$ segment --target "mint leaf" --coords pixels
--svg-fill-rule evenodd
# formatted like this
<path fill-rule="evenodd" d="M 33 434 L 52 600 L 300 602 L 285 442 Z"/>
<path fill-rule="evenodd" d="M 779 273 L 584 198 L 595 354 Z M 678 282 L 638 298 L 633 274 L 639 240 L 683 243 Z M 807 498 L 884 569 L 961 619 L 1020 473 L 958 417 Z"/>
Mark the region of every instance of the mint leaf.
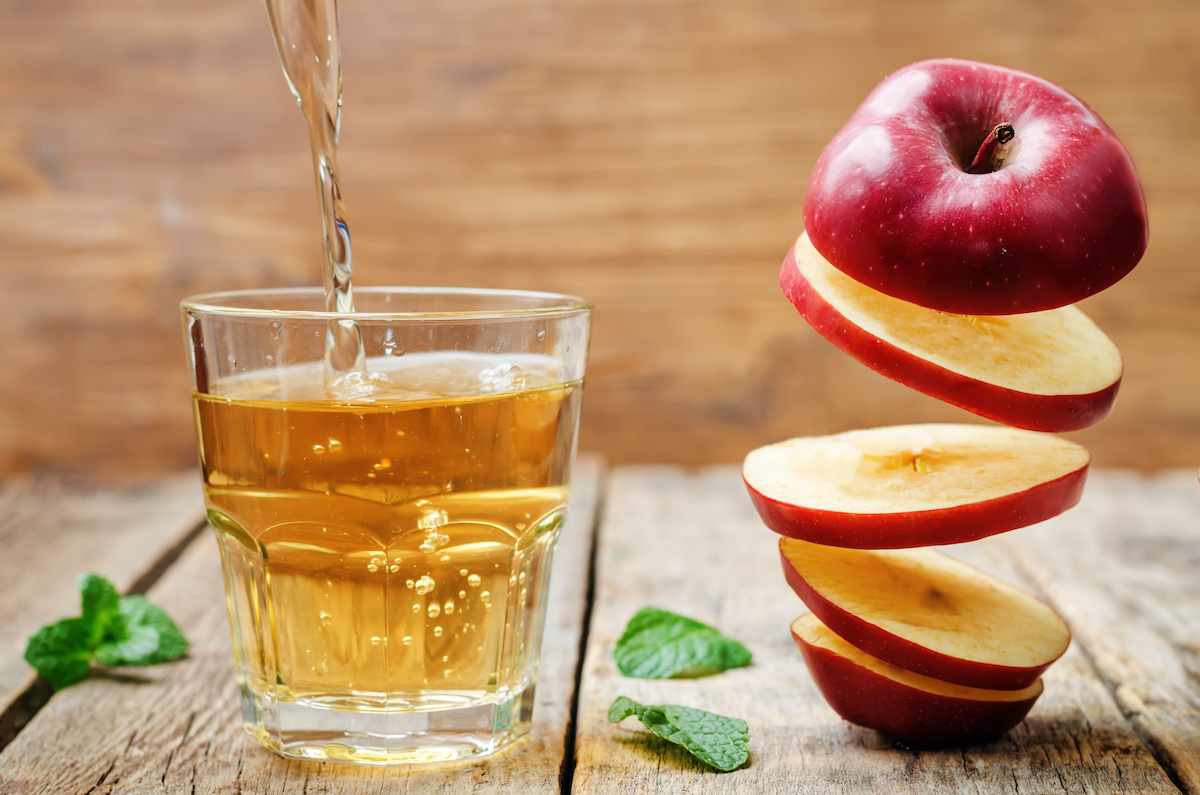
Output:
<path fill-rule="evenodd" d="M 82 617 L 64 619 L 41 628 L 29 640 L 24 657 L 37 671 L 38 675 L 50 683 L 56 691 L 85 677 L 90 667 L 92 628 Z"/>
<path fill-rule="evenodd" d="M 126 627 L 116 636 L 111 635 L 95 648 L 95 660 L 103 666 L 114 667 L 150 664 L 159 644 L 159 634 L 154 628 L 143 626 Z"/>
<path fill-rule="evenodd" d="M 618 668 L 624 676 L 647 679 L 706 676 L 749 664 L 752 656 L 746 647 L 709 626 L 693 619 L 658 608 L 645 607 L 633 616 L 615 647 L 614 656 Z"/>
<path fill-rule="evenodd" d="M 609 723 L 617 723 L 630 716 L 636 716 L 649 731 L 669 741 L 683 747 L 703 762 L 725 773 L 740 767 L 748 760 L 748 727 L 745 721 L 679 705 L 646 706 L 620 695 L 610 707 L 608 717 Z"/>
<path fill-rule="evenodd" d="M 119 593 L 111 583 L 102 577 L 90 573 L 79 576 L 76 581 L 81 593 L 81 619 L 89 627 L 91 640 L 90 646 L 100 642 L 113 616 L 119 612 Z"/>
<path fill-rule="evenodd" d="M 112 651 L 117 652 L 119 661 L 109 662 L 100 661 L 107 665 L 147 665 L 170 661 L 183 656 L 190 645 L 177 626 L 162 609 L 150 603 L 142 595 L 133 595 L 120 598 L 119 610 L 126 626 L 126 632 L 122 635 L 114 635 L 111 642 L 117 646 Z M 100 660 L 101 649 L 106 649 L 106 644 L 97 649 L 97 656 Z"/>
<path fill-rule="evenodd" d="M 113 585 L 98 574 L 85 574 L 77 580 L 81 593 L 81 615 L 45 626 L 31 637 L 26 648 L 26 659 L 57 691 L 85 677 L 92 661 L 107 666 L 140 666 L 170 661 L 185 654 L 190 644 L 167 614 L 140 595 L 121 597 Z"/>

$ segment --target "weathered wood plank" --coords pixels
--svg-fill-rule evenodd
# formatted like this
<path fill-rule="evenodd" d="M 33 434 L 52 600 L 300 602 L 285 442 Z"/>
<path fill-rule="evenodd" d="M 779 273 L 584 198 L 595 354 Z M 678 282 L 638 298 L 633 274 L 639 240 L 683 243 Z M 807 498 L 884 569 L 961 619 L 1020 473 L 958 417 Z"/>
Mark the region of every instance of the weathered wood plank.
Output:
<path fill-rule="evenodd" d="M 1087 302 L 1087 309 L 1127 356 L 1119 408 L 1085 437 L 1104 464 L 1150 468 L 1190 463 L 1200 444 L 1200 369 L 1179 364 L 1198 344 L 1200 217 L 1200 92 L 1199 4 L 1193 0 L 906 0 L 571 0 L 459 0 L 455 2 L 342 2 L 345 85 L 341 166 L 358 283 L 508 286 L 575 291 L 598 304 L 582 442 L 617 462 L 729 462 L 767 440 L 878 424 L 961 419 L 965 414 L 869 372 L 806 329 L 775 284 L 780 261 L 800 230 L 804 185 L 820 151 L 878 79 L 907 62 L 934 55 L 977 58 L 1032 71 L 1066 86 L 1093 105 L 1130 147 L 1145 183 L 1153 236 L 1145 260 L 1126 280 Z M 321 283 L 320 225 L 304 123 L 281 77 L 261 1 L 229 0 L 166 4 L 139 0 L 0 0 L 0 280 L 9 285 L 0 328 L 0 473 L 50 469 L 98 476 L 190 466 L 194 443 L 176 304 L 189 291 Z"/>
<path fill-rule="evenodd" d="M 23 658 L 26 640 L 39 627 L 51 621 L 79 613 L 79 595 L 74 578 L 89 570 L 109 578 L 122 591 L 143 587 L 163 560 L 177 550 L 204 520 L 198 476 L 192 472 L 134 489 L 111 489 L 83 492 L 73 491 L 58 483 L 27 479 L 12 481 L 0 488 L 0 566 L 0 746 L 4 741 L 4 717 L 33 683 L 36 676 Z"/>
<path fill-rule="evenodd" d="M 134 793 L 399 793 L 476 792 L 535 793 L 556 791 L 568 736 L 588 582 L 594 517 L 602 467 L 597 459 L 582 459 L 576 472 L 571 513 L 558 548 L 531 736 L 516 747 L 492 760 L 439 769 L 360 768 L 283 760 L 258 746 L 242 730 L 216 544 L 207 535 L 194 543 L 148 594 L 174 617 L 194 644 L 187 658 L 176 663 L 100 676 L 59 692 L 0 756 L 0 791 L 7 794 Z"/>
<path fill-rule="evenodd" d="M 655 792 L 903 793 L 957 792 L 1172 793 L 1177 791 L 1095 673 L 1080 641 L 1047 673 L 1045 694 L 1024 724 L 996 743 L 956 750 L 916 753 L 891 746 L 880 734 L 846 724 L 828 708 L 810 680 L 788 633 L 789 622 L 805 610 L 780 575 L 775 536 L 760 524 L 747 499 L 736 469 L 725 467 L 689 474 L 670 468 L 618 469 L 611 478 L 598 540 L 595 597 L 581 685 L 574 792 L 596 793 Z M 756 655 L 751 667 L 693 681 L 639 681 L 619 676 L 610 651 L 631 614 L 648 603 L 676 610 L 720 627 L 746 643 Z M 616 727 L 606 723 L 607 707 L 618 694 L 650 703 L 678 703 L 747 719 L 751 734 L 750 764 L 730 774 L 714 774 L 673 746 L 648 736 L 632 719 Z M 986 541 L 949 550 L 1003 576 L 1015 576 L 1005 546 Z"/>
<path fill-rule="evenodd" d="M 1069 622 L 1075 638 L 1134 725 L 1181 787 L 1189 793 L 1200 793 L 1200 491 L 1194 470 L 1147 476 L 1129 472 L 1102 471 L 1093 474 L 1079 508 L 1006 540 L 1015 559 Z"/>

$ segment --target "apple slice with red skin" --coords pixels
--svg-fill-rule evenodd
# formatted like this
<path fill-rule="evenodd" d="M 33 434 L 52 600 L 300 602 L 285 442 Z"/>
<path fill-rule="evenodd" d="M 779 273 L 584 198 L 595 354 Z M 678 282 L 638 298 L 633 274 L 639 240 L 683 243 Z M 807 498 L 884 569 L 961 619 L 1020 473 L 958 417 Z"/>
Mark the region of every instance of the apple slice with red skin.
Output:
<path fill-rule="evenodd" d="M 818 688 L 834 711 L 851 723 L 883 732 L 912 747 L 960 746 L 992 741 L 1022 722 L 1044 689 L 1041 678 L 1021 690 L 991 690 L 951 684 L 896 667 L 865 653 L 843 640 L 809 612 L 791 624 L 792 635 Z"/>
<path fill-rule="evenodd" d="M 955 544 L 1023 527 L 1051 518 L 1078 503 L 1091 459 L 1086 448 L 1055 436 L 1003 427 L 976 425 L 934 424 L 882 427 L 827 436 L 799 438 L 761 447 L 748 454 L 741 471 L 752 501 L 766 526 L 778 533 L 820 544 L 873 549 Z"/>
<path fill-rule="evenodd" d="M 1039 77 L 998 66 L 952 58 L 913 63 L 888 76 L 875 88 L 818 157 L 804 196 L 804 221 L 816 247 L 837 269 L 876 290 L 926 307 L 963 314 L 1017 314 L 1071 305 L 1115 283 L 1135 266 L 1147 248 L 1148 230 L 1145 197 L 1131 157 L 1117 136 L 1091 108 L 1069 92 Z"/>
<path fill-rule="evenodd" d="M 783 291 L 813 328 L 838 348 L 879 373 L 919 391 L 1000 423 L 1030 430 L 1058 432 L 1087 428 L 1105 418 L 1115 401 L 1122 374 L 1121 354 L 1108 337 L 1075 306 L 1021 315 L 975 316 L 949 314 L 893 298 L 859 283 L 832 267 L 816 250 L 804 232 L 786 258 L 779 274 Z"/>
<path fill-rule="evenodd" d="M 1028 687 L 1067 650 L 1071 634 L 1065 622 L 1049 606 L 1015 587 L 933 549 L 864 550 L 819 545 L 797 539 L 782 538 L 779 545 L 786 580 L 818 619 L 850 644 L 890 664 L 946 682 L 987 689 L 1014 690 Z"/>

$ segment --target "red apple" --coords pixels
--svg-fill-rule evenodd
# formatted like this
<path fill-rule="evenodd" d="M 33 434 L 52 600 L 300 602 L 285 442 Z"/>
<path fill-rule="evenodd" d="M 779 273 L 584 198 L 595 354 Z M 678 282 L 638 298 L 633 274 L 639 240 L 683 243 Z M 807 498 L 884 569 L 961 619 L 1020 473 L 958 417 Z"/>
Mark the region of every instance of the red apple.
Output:
<path fill-rule="evenodd" d="M 818 619 L 850 644 L 892 665 L 951 683 L 987 689 L 1014 690 L 1028 687 L 1067 650 L 1071 635 L 1066 624 L 1050 607 L 1019 589 L 932 549 L 864 550 L 819 545 L 784 537 L 779 544 L 786 580 Z"/>
<path fill-rule="evenodd" d="M 1008 68 L 945 58 L 916 63 L 896 71 L 877 86 L 822 152 L 812 173 L 804 202 L 804 224 L 816 248 L 840 271 L 881 292 L 925 307 L 963 314 L 1023 314 L 1072 304 L 1111 285 L 1134 268 L 1147 246 L 1148 228 L 1143 192 L 1130 155 L 1112 130 L 1081 99 L 1045 80 Z"/>
<path fill-rule="evenodd" d="M 990 741 L 1000 736 L 1022 721 L 1044 689 L 1040 679 L 1020 690 L 991 690 L 951 684 L 905 670 L 872 657 L 844 641 L 809 613 L 792 622 L 791 631 L 816 685 L 832 708 L 847 721 L 888 734 L 910 746 L 925 747 L 959 746 Z"/>
<path fill-rule="evenodd" d="M 827 340 L 876 371 L 917 390 L 998 422 L 1031 430 L 1059 432 L 1087 428 L 1104 418 L 1114 404 L 1122 373 L 1122 361 L 1116 346 L 1075 306 L 1020 315 L 992 316 L 957 315 L 926 308 L 886 295 L 856 282 L 829 264 L 812 245 L 805 232 L 785 259 L 780 274 L 782 289 L 804 317 Z"/>
<path fill-rule="evenodd" d="M 848 432 L 831 436 L 799 438 L 758 448 L 745 457 L 742 473 L 751 498 L 766 526 L 780 534 L 826 545 L 876 549 L 959 543 L 1027 526 L 1059 514 L 1079 502 L 1090 461 L 1089 452 L 1081 446 L 1047 434 L 983 425 L 906 425 Z"/>

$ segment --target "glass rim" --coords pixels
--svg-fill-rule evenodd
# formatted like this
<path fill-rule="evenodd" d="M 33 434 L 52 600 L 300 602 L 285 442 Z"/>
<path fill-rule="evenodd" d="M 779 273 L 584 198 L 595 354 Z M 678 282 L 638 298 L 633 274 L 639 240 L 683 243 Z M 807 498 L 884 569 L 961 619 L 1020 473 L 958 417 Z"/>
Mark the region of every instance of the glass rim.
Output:
<path fill-rule="evenodd" d="M 179 306 L 182 312 L 250 318 L 282 318 L 327 321 L 357 321 L 415 319 L 496 319 L 561 315 L 588 312 L 594 309 L 594 303 L 572 294 L 505 288 L 429 287 L 413 286 L 403 287 L 368 286 L 353 289 L 355 295 L 397 294 L 411 296 L 434 296 L 483 297 L 545 300 L 548 304 L 541 306 L 516 306 L 509 308 L 453 309 L 343 312 L 305 309 L 270 309 L 262 307 L 238 306 L 234 302 L 239 299 L 278 297 L 282 299 L 304 297 L 324 298 L 324 288 L 313 287 L 254 288 L 200 293 L 183 299 Z"/>

